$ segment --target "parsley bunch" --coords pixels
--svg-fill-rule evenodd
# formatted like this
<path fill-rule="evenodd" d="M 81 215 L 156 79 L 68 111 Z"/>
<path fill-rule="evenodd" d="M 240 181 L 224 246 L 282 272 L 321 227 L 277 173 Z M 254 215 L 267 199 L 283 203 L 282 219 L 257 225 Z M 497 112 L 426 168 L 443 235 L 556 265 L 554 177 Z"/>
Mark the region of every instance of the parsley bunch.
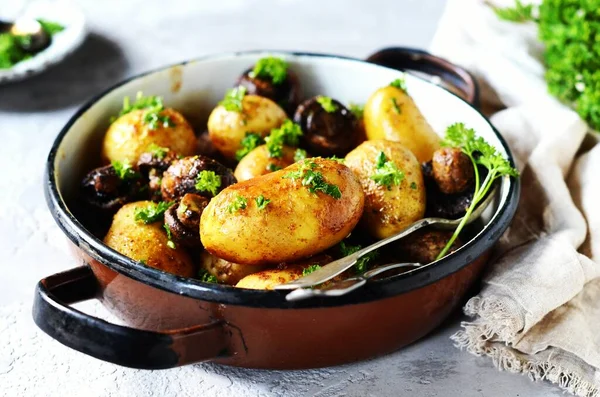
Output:
<path fill-rule="evenodd" d="M 466 127 L 463 123 L 455 123 L 447 128 L 445 138 L 442 142 L 443 146 L 460 148 L 462 152 L 466 154 L 472 162 L 474 169 L 475 189 L 471 203 L 461 221 L 445 246 L 436 259 L 444 257 L 468 221 L 473 211 L 484 198 L 497 179 L 503 176 L 509 176 L 518 177 L 519 173 L 498 151 L 481 137 L 477 137 L 474 130 Z M 478 165 L 482 165 L 488 169 L 488 174 L 480 185 L 480 177 L 478 169 Z"/>
<path fill-rule="evenodd" d="M 203 170 L 197 175 L 195 187 L 199 192 L 208 192 L 215 196 L 220 188 L 222 183 L 221 176 L 212 171 Z"/>
<path fill-rule="evenodd" d="M 255 65 L 253 69 L 250 73 L 250 77 L 254 78 L 267 79 L 271 80 L 273 84 L 277 85 L 283 83 L 287 76 L 288 63 L 284 59 L 276 57 L 266 57 L 260 59 Z"/>
<path fill-rule="evenodd" d="M 547 70 L 545 74 L 549 92 L 561 100 L 574 105 L 577 112 L 593 129 L 600 130 L 600 51 L 598 45 L 598 37 L 600 37 L 600 14 L 598 10 L 599 5 L 597 1 L 574 0 L 543 0 L 538 10 L 536 19 L 534 6 L 524 4 L 519 0 L 515 0 L 514 7 L 493 9 L 499 18 L 514 22 L 534 21 L 538 23 L 540 40 L 545 44 L 544 59 Z"/>
<path fill-rule="evenodd" d="M 300 138 L 303 134 L 301 127 L 288 118 L 280 127 L 272 130 L 269 136 L 265 139 L 269 156 L 275 158 L 281 158 L 283 155 L 283 146 L 298 146 Z"/>
<path fill-rule="evenodd" d="M 336 199 L 341 199 L 341 192 L 338 186 L 327 182 L 320 171 L 314 171 L 318 167 L 317 163 L 305 159 L 304 161 L 298 170 L 289 172 L 281 178 L 291 179 L 294 181 L 300 179 L 303 186 L 308 187 L 309 191 L 314 194 L 321 192 L 330 196 Z"/>

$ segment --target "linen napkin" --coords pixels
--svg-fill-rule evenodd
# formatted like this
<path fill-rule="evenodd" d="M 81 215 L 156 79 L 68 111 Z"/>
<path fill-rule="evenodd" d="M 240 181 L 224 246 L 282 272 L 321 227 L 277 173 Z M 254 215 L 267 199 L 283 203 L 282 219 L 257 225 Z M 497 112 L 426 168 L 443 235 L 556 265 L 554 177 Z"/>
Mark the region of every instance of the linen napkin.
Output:
<path fill-rule="evenodd" d="M 600 144 L 575 112 L 548 94 L 541 57 L 543 48 L 537 39 L 537 26 L 533 23 L 518 24 L 499 20 L 489 5 L 481 0 L 449 0 L 431 47 L 432 52 L 465 67 L 474 73 L 482 85 L 484 109 L 503 109 L 492 114 L 491 120 L 508 142 L 516 157 L 521 174 L 522 194 L 515 219 L 498 246 L 479 295 L 470 299 L 463 310 L 474 320 L 462 323 L 462 329 L 452 337 L 457 346 L 475 354 L 489 356 L 500 370 L 527 374 L 534 380 L 545 379 L 578 396 L 600 396 Z"/>

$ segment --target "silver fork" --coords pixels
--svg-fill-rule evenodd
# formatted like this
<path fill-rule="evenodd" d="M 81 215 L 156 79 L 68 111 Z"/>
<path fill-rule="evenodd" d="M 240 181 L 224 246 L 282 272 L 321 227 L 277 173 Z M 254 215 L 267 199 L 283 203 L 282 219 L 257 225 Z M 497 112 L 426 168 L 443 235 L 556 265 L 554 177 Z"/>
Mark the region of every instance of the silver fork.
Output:
<path fill-rule="evenodd" d="M 449 229 L 455 228 L 462 220 L 462 218 L 451 220 L 443 218 L 424 218 L 415 222 L 396 234 L 374 243 L 352 254 L 332 262 L 309 274 L 296 280 L 283 284 L 274 287 L 275 290 L 294 290 L 300 288 L 308 288 L 313 287 L 327 281 L 340 274 L 351 267 L 363 256 L 373 251 L 400 239 L 426 226 L 434 225 L 440 228 Z M 480 217 L 484 210 L 489 206 L 496 196 L 497 187 L 494 187 L 485 200 L 480 203 L 471 214 L 467 224 L 471 223 Z M 333 292 L 329 290 L 329 296 L 333 296 Z M 355 289 L 365 284 L 364 283 L 353 288 Z M 297 296 L 301 296 L 301 292 L 297 292 Z"/>

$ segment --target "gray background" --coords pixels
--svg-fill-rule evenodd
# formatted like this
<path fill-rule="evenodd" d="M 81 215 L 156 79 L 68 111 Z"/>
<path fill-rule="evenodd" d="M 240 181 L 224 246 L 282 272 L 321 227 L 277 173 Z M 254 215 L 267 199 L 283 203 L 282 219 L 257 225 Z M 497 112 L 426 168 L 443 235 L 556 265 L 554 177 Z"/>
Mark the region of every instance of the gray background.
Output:
<path fill-rule="evenodd" d="M 0 350 L 0 394 L 13 395 L 193 395 L 216 396 L 236 395 L 279 396 L 313 395 L 328 396 L 544 396 L 562 394 L 557 388 L 541 383 L 534 384 L 524 377 L 496 371 L 489 359 L 477 358 L 454 348 L 448 337 L 458 329 L 460 318 L 459 312 L 433 335 L 399 352 L 367 362 L 316 371 L 277 372 L 232 369 L 206 364 L 159 372 L 129 370 L 103 363 L 62 347 L 34 328 L 28 313 L 34 284 L 42 277 L 75 265 L 67 252 L 63 237 L 46 210 L 41 187 L 41 178 L 47 153 L 56 134 L 80 105 L 95 94 L 124 78 L 146 70 L 215 52 L 250 49 L 283 49 L 333 53 L 363 58 L 380 48 L 391 45 L 406 45 L 427 48 L 445 4 L 443 0 L 367 1 L 318 0 L 120 1 L 85 0 L 77 2 L 87 15 L 90 34 L 82 47 L 61 64 L 43 74 L 23 82 L 0 86 L 0 169 L 5 170 L 0 181 L 0 251 L 3 274 L 0 290 L 0 334 L 4 342 Z M 15 2 L 0 0 L 0 11 L 18 7 Z M 87 304 L 87 309 L 98 312 L 102 309 Z"/>

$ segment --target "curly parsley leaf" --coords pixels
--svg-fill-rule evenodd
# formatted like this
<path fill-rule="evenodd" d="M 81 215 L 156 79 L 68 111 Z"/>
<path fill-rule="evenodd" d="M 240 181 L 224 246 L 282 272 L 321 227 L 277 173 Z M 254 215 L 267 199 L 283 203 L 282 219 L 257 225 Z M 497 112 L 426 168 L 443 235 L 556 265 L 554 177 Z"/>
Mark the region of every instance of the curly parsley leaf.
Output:
<path fill-rule="evenodd" d="M 300 138 L 303 134 L 301 127 L 287 118 L 280 127 L 272 130 L 269 136 L 265 138 L 268 152 L 270 157 L 277 158 L 281 158 L 283 155 L 283 145 L 295 147 L 299 145 Z"/>
<path fill-rule="evenodd" d="M 303 269 L 302 274 L 303 277 L 308 275 L 321 268 L 321 266 L 317 263 L 315 263 Z"/>
<path fill-rule="evenodd" d="M 267 205 L 271 202 L 271 200 L 266 198 L 265 198 L 262 194 L 255 198 L 255 202 L 256 204 L 258 209 L 261 210 L 265 209 Z"/>
<path fill-rule="evenodd" d="M 203 170 L 197 175 L 195 187 L 199 192 L 208 192 L 215 196 L 220 188 L 222 183 L 221 176 L 212 171 Z"/>
<path fill-rule="evenodd" d="M 273 84 L 277 85 L 283 83 L 287 77 L 287 70 L 289 66 L 287 62 L 283 59 L 278 57 L 266 57 L 260 59 L 255 65 L 250 74 L 251 78 L 270 79 Z"/>
<path fill-rule="evenodd" d="M 235 88 L 229 89 L 226 93 L 223 99 L 218 104 L 222 106 L 228 111 L 240 113 L 243 111 L 243 99 L 247 92 L 246 87 L 240 86 Z"/>
<path fill-rule="evenodd" d="M 397 88 L 405 92 L 407 92 L 407 88 L 405 79 L 403 76 L 402 78 L 398 78 L 393 81 L 389 84 L 389 86 Z"/>
<path fill-rule="evenodd" d="M 405 177 L 403 172 L 392 161 L 388 161 L 387 157 L 385 156 L 384 152 L 379 152 L 376 160 L 376 164 L 375 173 L 369 177 L 378 184 L 386 187 L 390 190 L 393 185 L 399 185 Z"/>
<path fill-rule="evenodd" d="M 303 186 L 307 187 L 310 192 L 314 194 L 321 192 L 334 198 L 335 199 L 341 199 L 341 192 L 338 186 L 327 182 L 321 172 L 315 170 L 318 166 L 316 163 L 305 159 L 304 161 L 298 170 L 287 173 L 282 178 L 290 179 L 293 181 L 300 180 Z"/>
<path fill-rule="evenodd" d="M 161 220 L 165 212 L 168 208 L 174 204 L 173 202 L 166 202 L 162 201 L 157 203 L 151 202 L 146 205 L 146 207 L 141 208 L 139 207 L 135 209 L 134 214 L 134 220 L 137 222 L 141 222 L 145 224 L 149 224 Z"/>
<path fill-rule="evenodd" d="M 325 96 L 317 96 L 316 100 L 327 113 L 332 113 L 338 110 L 338 106 L 334 103 L 332 98 Z"/>
<path fill-rule="evenodd" d="M 136 172 L 132 165 L 126 160 L 122 162 L 115 160 L 111 162 L 111 164 L 115 172 L 120 179 L 125 181 L 130 180 L 138 179 L 141 175 L 137 172 Z"/>
<path fill-rule="evenodd" d="M 228 205 L 227 210 L 230 214 L 236 212 L 241 209 L 246 209 L 247 207 L 247 200 L 244 196 L 236 195 L 231 203 Z"/>
<path fill-rule="evenodd" d="M 246 155 L 257 147 L 264 143 L 264 140 L 259 134 L 251 132 L 247 132 L 245 136 L 240 143 L 242 148 L 236 151 L 236 159 L 239 161 L 246 156 Z"/>

